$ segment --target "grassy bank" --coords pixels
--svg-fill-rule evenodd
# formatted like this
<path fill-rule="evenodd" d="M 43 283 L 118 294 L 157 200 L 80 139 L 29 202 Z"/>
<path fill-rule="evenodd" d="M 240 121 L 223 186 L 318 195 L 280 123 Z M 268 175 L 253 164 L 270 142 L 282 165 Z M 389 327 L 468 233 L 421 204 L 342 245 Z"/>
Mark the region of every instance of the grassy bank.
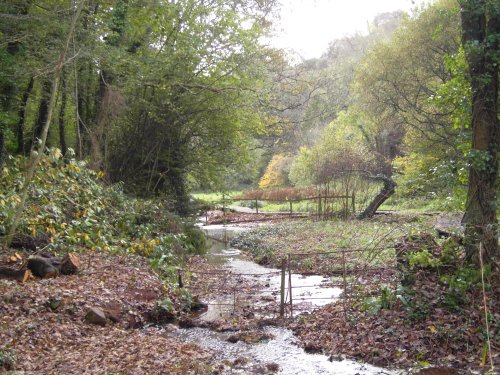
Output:
<path fill-rule="evenodd" d="M 356 253 L 356 258 L 352 262 L 363 259 L 374 265 L 394 264 L 394 244 L 398 238 L 408 233 L 414 233 L 431 230 L 433 219 L 425 216 L 399 216 L 395 218 L 382 215 L 370 220 L 363 221 L 355 220 L 313 221 L 309 220 L 284 222 L 257 228 L 249 232 L 243 232 L 231 242 L 233 246 L 246 249 L 258 263 L 272 266 L 279 267 L 282 258 L 289 254 L 300 253 L 301 257 L 295 257 L 293 267 L 303 272 L 328 273 L 328 267 L 332 264 L 320 261 L 316 254 L 335 251 L 340 249 L 353 250 L 363 250 Z"/>

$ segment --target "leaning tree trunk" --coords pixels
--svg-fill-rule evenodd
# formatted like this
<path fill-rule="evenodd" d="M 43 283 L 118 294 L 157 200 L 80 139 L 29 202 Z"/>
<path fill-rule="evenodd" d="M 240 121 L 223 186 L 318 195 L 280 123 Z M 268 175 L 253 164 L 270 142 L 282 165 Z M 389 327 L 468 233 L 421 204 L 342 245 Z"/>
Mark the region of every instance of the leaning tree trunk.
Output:
<path fill-rule="evenodd" d="M 375 197 L 363 212 L 358 215 L 358 219 L 370 218 L 373 217 L 378 208 L 391 196 L 394 194 L 397 184 L 390 178 L 384 175 L 380 174 L 376 176 L 370 176 L 369 178 L 376 181 L 383 181 L 383 186 L 379 193 Z"/>
<path fill-rule="evenodd" d="M 496 1 L 488 0 L 462 0 L 461 5 L 462 33 L 462 40 L 469 68 L 470 80 L 472 91 L 472 145 L 467 197 L 465 213 L 462 221 L 465 225 L 465 237 L 466 259 L 479 266 L 479 252 L 481 242 L 484 250 L 483 260 L 490 262 L 498 253 L 498 225 L 496 213 L 496 197 L 498 166 L 498 156 L 500 140 L 500 125 L 497 118 L 498 114 L 499 62 L 498 54 L 500 35 L 500 9 Z"/>

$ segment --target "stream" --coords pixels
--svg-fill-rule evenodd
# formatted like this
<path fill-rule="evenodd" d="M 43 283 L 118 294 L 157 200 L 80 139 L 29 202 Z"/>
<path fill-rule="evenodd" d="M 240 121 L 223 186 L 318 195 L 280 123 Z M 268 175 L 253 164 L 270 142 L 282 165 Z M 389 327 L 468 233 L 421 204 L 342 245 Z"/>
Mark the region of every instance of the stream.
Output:
<path fill-rule="evenodd" d="M 227 341 L 234 332 L 218 332 L 205 328 L 197 328 L 179 329 L 177 333 L 181 339 L 213 350 L 219 353 L 219 360 L 226 363 L 221 374 L 258 374 L 275 373 L 278 365 L 278 373 L 304 375 L 313 374 L 368 375 L 397 374 L 395 372 L 349 360 L 330 361 L 327 356 L 319 354 L 308 354 L 296 344 L 297 340 L 292 331 L 285 328 L 273 326 L 266 326 L 260 329 L 269 338 L 258 342 L 247 342 L 240 340 L 234 343 Z M 279 309 L 280 270 L 264 267 L 244 258 L 240 250 L 228 246 L 226 241 L 239 231 L 248 230 L 250 227 L 211 225 L 201 227 L 210 238 L 210 247 L 206 256 L 209 264 L 230 270 L 232 274 L 238 274 L 247 282 L 262 286 L 248 296 L 256 318 L 277 318 Z M 292 275 L 293 293 L 295 319 L 300 312 L 309 312 L 340 297 L 341 289 L 328 286 L 328 279 L 321 276 L 312 276 Z M 195 319 L 207 322 L 223 319 L 230 320 L 234 308 L 231 304 L 235 301 L 232 296 L 222 295 L 209 300 L 209 309 Z M 259 309 L 260 305 L 268 307 Z M 217 238 L 225 241 L 213 240 Z M 269 305 L 274 306 L 270 310 Z M 288 284 L 288 274 L 286 279 Z"/>

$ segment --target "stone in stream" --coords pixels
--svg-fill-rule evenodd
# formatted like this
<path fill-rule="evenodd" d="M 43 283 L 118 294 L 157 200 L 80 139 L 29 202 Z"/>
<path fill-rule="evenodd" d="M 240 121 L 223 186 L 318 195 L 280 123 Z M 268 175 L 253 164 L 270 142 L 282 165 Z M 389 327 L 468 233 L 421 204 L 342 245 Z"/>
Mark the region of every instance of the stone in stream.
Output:
<path fill-rule="evenodd" d="M 280 366 L 276 363 L 272 362 L 268 362 L 270 363 L 260 364 L 255 366 L 252 370 L 253 373 L 260 374 L 276 373 L 280 370 Z"/>
<path fill-rule="evenodd" d="M 257 332 L 253 331 L 247 332 L 249 331 L 245 332 L 240 332 L 229 336 L 226 341 L 227 341 L 231 343 L 236 343 L 240 341 L 247 343 L 256 343 L 269 340 L 273 338 L 273 335 L 265 333 Z"/>
<path fill-rule="evenodd" d="M 191 311 L 203 311 L 208 309 L 208 305 L 207 303 L 200 300 L 198 296 L 194 296 L 193 301 L 191 305 Z"/>

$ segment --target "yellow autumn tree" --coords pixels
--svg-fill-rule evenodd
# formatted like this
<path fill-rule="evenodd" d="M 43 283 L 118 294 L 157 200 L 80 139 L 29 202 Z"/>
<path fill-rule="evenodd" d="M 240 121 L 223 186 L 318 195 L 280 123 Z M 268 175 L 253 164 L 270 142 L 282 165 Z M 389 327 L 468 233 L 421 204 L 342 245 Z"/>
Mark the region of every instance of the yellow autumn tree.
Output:
<path fill-rule="evenodd" d="M 266 189 L 286 186 L 289 185 L 289 181 L 288 176 L 290 168 L 292 161 L 292 156 L 285 154 L 275 154 L 270 161 L 263 175 L 260 179 L 259 184 L 260 189 Z"/>

